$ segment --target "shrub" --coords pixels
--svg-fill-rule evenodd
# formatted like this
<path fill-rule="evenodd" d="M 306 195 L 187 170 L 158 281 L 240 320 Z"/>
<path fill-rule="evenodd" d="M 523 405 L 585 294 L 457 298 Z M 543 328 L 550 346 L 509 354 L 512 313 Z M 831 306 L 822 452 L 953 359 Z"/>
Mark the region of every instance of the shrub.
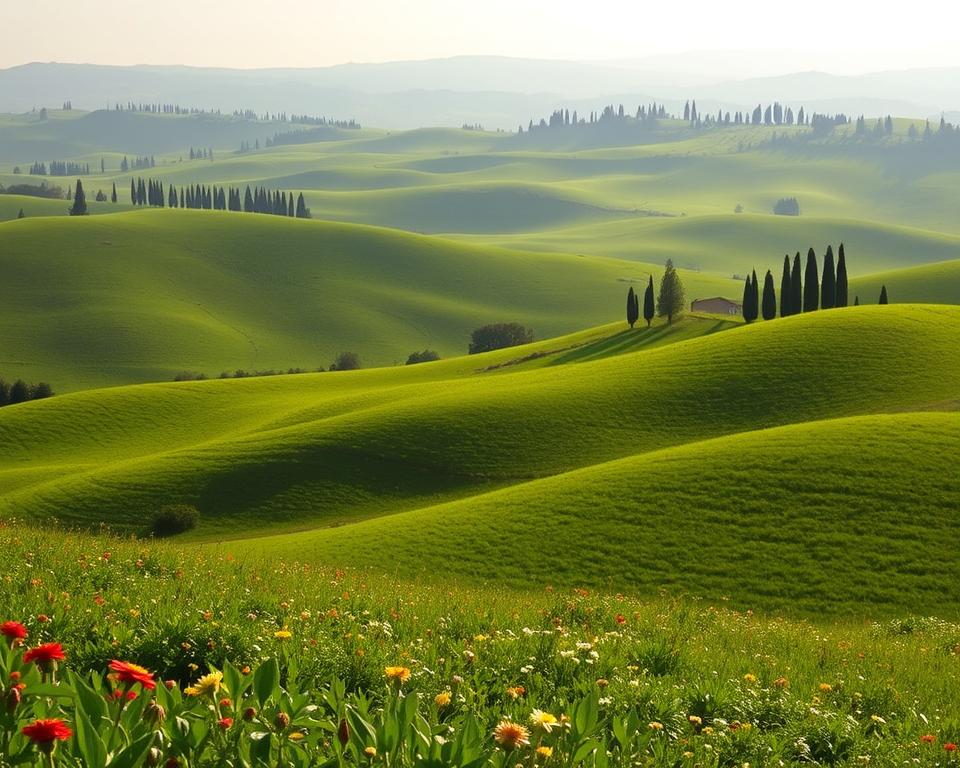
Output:
<path fill-rule="evenodd" d="M 440 359 L 440 355 L 434 351 L 428 349 L 421 352 L 414 352 L 409 355 L 406 362 L 406 365 L 418 364 L 419 363 L 436 361 Z"/>
<path fill-rule="evenodd" d="M 483 326 L 473 331 L 468 349 L 469 354 L 473 354 L 525 344 L 532 342 L 534 338 L 533 332 L 518 323 L 502 323 Z"/>
<path fill-rule="evenodd" d="M 782 198 L 775 203 L 773 210 L 774 214 L 779 215 L 785 215 L 796 216 L 800 215 L 800 207 L 797 198 L 793 197 L 791 198 Z"/>
<path fill-rule="evenodd" d="M 200 514 L 195 506 L 184 504 L 163 506 L 153 519 L 152 532 L 154 536 L 161 537 L 170 536 L 185 532 L 196 527 Z"/>
<path fill-rule="evenodd" d="M 359 355 L 353 352 L 341 352 L 330 366 L 330 371 L 335 371 L 356 370 L 362 367 Z"/>

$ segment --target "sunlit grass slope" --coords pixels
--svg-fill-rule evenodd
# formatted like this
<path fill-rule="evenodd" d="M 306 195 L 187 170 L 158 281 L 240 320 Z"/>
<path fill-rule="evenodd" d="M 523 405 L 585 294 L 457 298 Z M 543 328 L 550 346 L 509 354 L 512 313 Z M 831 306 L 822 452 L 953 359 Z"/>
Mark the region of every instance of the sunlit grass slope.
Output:
<path fill-rule="evenodd" d="M 374 567 L 409 578 L 469 580 L 520 587 L 583 586 L 652 593 L 662 589 L 778 610 L 819 614 L 887 612 L 955 614 L 960 594 L 960 550 L 948 544 L 956 535 L 960 505 L 960 413 L 932 413 L 859 417 L 789 426 L 675 447 L 444 505 L 338 528 L 231 544 L 231 550 L 311 561 Z"/>
<path fill-rule="evenodd" d="M 883 285 L 887 287 L 889 301 L 897 303 L 904 303 L 921 301 L 954 304 L 960 303 L 960 259 L 870 275 L 851 281 L 851 297 L 859 296 L 861 303 L 877 303 Z"/>
<path fill-rule="evenodd" d="M 904 305 L 852 308 L 800 316 L 580 363 L 475 374 L 476 369 L 524 357 L 522 349 L 410 368 L 242 380 L 142 386 L 82 393 L 0 410 L 0 487 L 0 511 L 8 515 L 52 516 L 87 525 L 104 521 L 136 529 L 162 503 L 195 503 L 205 516 L 198 534 L 207 537 L 246 535 L 289 527 L 309 527 L 398 512 L 635 455 L 745 431 L 855 415 L 958 408 L 960 308 Z"/>
<path fill-rule="evenodd" d="M 169 380 L 179 371 L 190 370 L 217 376 L 221 371 L 325 367 L 342 350 L 358 352 L 365 365 L 402 363 L 410 352 L 430 347 L 445 356 L 465 353 L 471 330 L 488 322 L 519 321 L 545 338 L 621 317 L 630 280 L 642 285 L 659 266 L 604 259 L 582 259 L 569 255 L 535 254 L 473 246 L 370 227 L 227 213 L 161 210 L 132 212 L 108 217 L 29 219 L 0 225 L 0 376 L 50 381 L 57 391 L 102 385 Z M 683 277 L 691 294 L 736 295 L 740 289 L 733 281 L 688 272 Z"/>

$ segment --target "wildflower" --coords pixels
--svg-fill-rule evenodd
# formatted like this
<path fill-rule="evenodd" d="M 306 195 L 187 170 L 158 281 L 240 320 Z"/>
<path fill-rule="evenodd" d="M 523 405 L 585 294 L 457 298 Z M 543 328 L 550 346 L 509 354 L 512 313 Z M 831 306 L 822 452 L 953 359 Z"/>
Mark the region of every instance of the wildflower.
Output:
<path fill-rule="evenodd" d="M 132 663 L 116 660 L 112 660 L 109 665 L 114 680 L 121 683 L 131 686 L 135 684 L 140 684 L 144 689 L 152 690 L 156 688 L 156 683 L 151 673 L 143 667 Z"/>
<path fill-rule="evenodd" d="M 341 719 L 337 733 L 337 737 L 340 744 L 344 747 L 349 743 L 350 733 L 349 725 L 345 719 Z"/>
<path fill-rule="evenodd" d="M 277 729 L 281 731 L 286 729 L 290 723 L 290 716 L 285 712 L 281 711 L 277 713 L 275 720 L 275 725 Z M 343 723 L 341 723 L 342 728 Z"/>
<path fill-rule="evenodd" d="M 697 726 L 702 726 L 702 718 L 698 716 L 694 715 L 689 715 L 688 720 L 692 725 Z"/>
<path fill-rule="evenodd" d="M 24 654 L 23 658 L 24 664 L 32 662 L 36 663 L 42 671 L 47 672 L 54 668 L 57 661 L 62 661 L 67 659 L 60 643 L 48 643 L 36 647 L 29 650 Z"/>
<path fill-rule="evenodd" d="M 47 623 L 51 620 L 50 619 L 47 615 L 43 614 L 39 614 L 37 617 L 37 621 L 40 623 Z"/>
<path fill-rule="evenodd" d="M 616 622 L 618 625 L 622 625 L 626 623 L 627 619 L 621 614 L 617 614 L 616 618 Z"/>
<path fill-rule="evenodd" d="M 553 748 L 549 746 L 540 745 L 542 746 L 537 747 L 536 752 L 537 755 L 546 759 L 551 757 L 553 753 Z"/>
<path fill-rule="evenodd" d="M 277 630 L 274 634 L 274 638 L 278 640 L 282 641 L 290 639 L 293 635 L 288 629 L 284 628 L 285 629 Z"/>
<path fill-rule="evenodd" d="M 40 719 L 22 728 L 21 733 L 30 739 L 42 752 L 49 754 L 53 751 L 56 741 L 69 740 L 72 735 L 72 731 L 62 719 Z"/>
<path fill-rule="evenodd" d="M 957 750 L 957 745 L 952 742 L 948 742 L 943 745 L 944 750 L 951 753 Z"/>
<path fill-rule="evenodd" d="M 305 737 L 304 733 L 300 731 L 296 731 L 288 735 L 288 739 L 292 741 L 297 742 L 302 741 Z"/>
<path fill-rule="evenodd" d="M 876 723 L 881 725 L 886 724 L 886 723 L 885 719 L 878 715 L 874 714 L 872 715 L 871 716 L 871 720 Z"/>
<path fill-rule="evenodd" d="M 232 727 L 233 723 L 233 719 L 229 717 L 224 717 L 218 720 L 218 726 L 223 730 L 227 730 Z"/>
<path fill-rule="evenodd" d="M 256 716 L 257 712 L 255 708 L 251 707 L 247 707 L 243 713 L 243 719 L 248 722 L 253 720 Z"/>
<path fill-rule="evenodd" d="M 371 746 L 364 747 L 364 755 L 369 758 L 373 758 L 376 757 L 377 752 L 375 747 Z"/>
<path fill-rule="evenodd" d="M 507 720 L 502 720 L 496 727 L 494 731 L 494 738 L 497 744 L 509 750 L 515 749 L 529 745 L 529 733 L 528 729 L 517 723 Z"/>
<path fill-rule="evenodd" d="M 28 636 L 28 631 L 24 625 L 15 621 L 8 621 L 0 625 L 0 634 L 6 637 L 11 647 L 19 646 Z"/>
<path fill-rule="evenodd" d="M 434 699 L 434 702 L 437 707 L 441 709 L 447 707 L 451 702 L 452 697 L 450 691 L 444 691 L 437 694 Z"/>
<path fill-rule="evenodd" d="M 789 687 L 789 682 L 786 677 L 780 676 L 773 681 L 774 686 L 781 689 Z"/>
<path fill-rule="evenodd" d="M 596 682 L 596 685 L 601 688 L 603 688 L 607 687 L 609 683 L 607 679 L 603 678 L 599 678 Z"/>
<path fill-rule="evenodd" d="M 510 699 L 515 700 L 525 695 L 526 691 L 524 686 L 514 686 L 506 688 L 507 695 Z"/>
<path fill-rule="evenodd" d="M 751 684 L 756 683 L 758 679 L 757 676 L 751 673 L 747 673 L 743 678 L 746 683 Z"/>
<path fill-rule="evenodd" d="M 823 682 L 824 683 L 820 683 L 818 687 L 821 692 L 828 693 L 833 691 L 833 687 L 831 684 Z"/>
<path fill-rule="evenodd" d="M 219 671 L 215 671 L 203 676 L 192 686 L 186 688 L 185 693 L 190 696 L 198 696 L 207 695 L 214 696 L 220 689 L 222 682 L 223 674 Z"/>
<path fill-rule="evenodd" d="M 927 744 L 934 743 L 937 738 L 932 734 L 925 734 L 920 737 L 920 741 Z"/>
<path fill-rule="evenodd" d="M 682 757 L 683 757 L 688 759 L 693 757 L 694 753 L 690 751 L 686 751 L 682 753 Z"/>
<path fill-rule="evenodd" d="M 538 709 L 534 709 L 531 714 L 529 719 L 532 726 L 537 730 L 541 730 L 549 734 L 553 728 L 558 726 L 558 719 L 552 714 L 542 711 Z"/>
<path fill-rule="evenodd" d="M 17 685 L 8 690 L 5 699 L 5 703 L 6 711 L 10 713 L 14 712 L 19 705 L 22 699 L 22 690 L 21 685 Z"/>
<path fill-rule="evenodd" d="M 653 721 L 648 724 L 649 729 L 656 731 L 662 731 L 664 727 L 662 723 L 657 721 Z"/>
<path fill-rule="evenodd" d="M 249 675 L 251 672 L 251 667 L 248 665 L 246 665 L 240 670 L 242 675 Z"/>
<path fill-rule="evenodd" d="M 402 666 L 389 666 L 385 668 L 385 674 L 389 682 L 395 682 L 398 686 L 408 681 L 411 676 L 411 672 L 409 668 Z"/>
<path fill-rule="evenodd" d="M 147 706 L 145 712 L 145 719 L 155 726 L 161 726 L 166 717 L 166 710 L 153 699 Z"/>

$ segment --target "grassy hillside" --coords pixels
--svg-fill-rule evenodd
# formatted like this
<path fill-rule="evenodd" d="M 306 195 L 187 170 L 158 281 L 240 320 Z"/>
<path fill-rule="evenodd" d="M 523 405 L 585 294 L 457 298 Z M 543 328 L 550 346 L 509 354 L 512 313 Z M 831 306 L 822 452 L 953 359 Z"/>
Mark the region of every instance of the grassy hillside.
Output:
<path fill-rule="evenodd" d="M 533 328 L 538 337 L 552 336 L 620 317 L 629 281 L 641 284 L 661 267 L 622 261 L 482 248 L 380 229 L 253 215 L 166 210 L 133 212 L 109 217 L 30 219 L 0 224 L 0 264 L 7 277 L 0 283 L 0 376 L 50 381 L 58 391 L 109 384 L 168 380 L 185 369 L 217 376 L 221 371 L 326 367 L 340 350 L 357 351 L 366 365 L 402 363 L 410 352 L 430 347 L 445 356 L 465 352 L 471 330 L 488 322 L 518 321 Z M 732 281 L 688 272 L 682 276 L 690 293 L 737 295 L 741 288 Z"/>
<path fill-rule="evenodd" d="M 960 303 L 960 259 L 911 268 L 880 273 L 853 280 L 850 287 L 850 296 L 859 296 L 861 303 L 874 303 L 878 300 L 882 285 L 887 287 L 889 300 L 898 303 L 925 301 L 949 304 Z"/>
<path fill-rule="evenodd" d="M 453 578 L 525 588 L 553 585 L 700 595 L 714 601 L 727 597 L 787 613 L 883 612 L 955 614 L 960 584 L 943 576 L 960 570 L 960 552 L 943 544 L 955 534 L 960 500 L 960 480 L 954 471 L 960 452 L 960 413 L 930 413 L 863 417 L 790 426 L 685 445 L 542 480 L 453 503 L 338 528 L 232 544 L 232 551 L 377 567 L 410 579 Z"/>
<path fill-rule="evenodd" d="M 84 524 L 141 525 L 145 514 L 170 501 L 197 504 L 206 516 L 200 532 L 207 536 L 334 523 L 418 507 L 639 454 L 744 431 L 845 416 L 957 407 L 958 356 L 942 352 L 957 349 L 960 313 L 955 307 L 905 306 L 855 308 L 806 315 L 572 365 L 506 368 L 479 375 L 475 371 L 522 356 L 522 349 L 408 368 L 242 380 L 140 386 L 82 393 L 0 410 L 3 486 L 12 490 L 0 496 L 0 510 L 9 515 L 53 516 Z"/>

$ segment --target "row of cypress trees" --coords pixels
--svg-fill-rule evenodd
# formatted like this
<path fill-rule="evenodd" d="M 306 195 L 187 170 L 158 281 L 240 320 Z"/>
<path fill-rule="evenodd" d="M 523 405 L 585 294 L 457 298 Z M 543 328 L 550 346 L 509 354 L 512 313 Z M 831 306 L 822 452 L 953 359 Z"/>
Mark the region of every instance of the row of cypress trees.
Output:
<path fill-rule="evenodd" d="M 804 273 L 801 277 L 801 253 L 797 252 L 791 265 L 790 256 L 785 254 L 779 292 L 779 312 L 781 317 L 824 309 L 847 306 L 849 302 L 848 280 L 844 244 L 840 243 L 835 264 L 832 245 L 828 245 L 824 257 L 822 280 L 819 273 L 816 254 L 812 246 L 808 251 Z M 745 321 L 749 323 L 762 316 L 765 321 L 777 317 L 778 303 L 773 274 L 769 269 L 765 274 L 762 298 L 755 269 L 746 280 L 743 294 L 742 313 Z M 886 287 L 882 286 L 879 303 L 888 304 Z M 859 305 L 859 298 L 855 297 L 854 305 Z"/>
<path fill-rule="evenodd" d="M 140 178 L 131 180 L 130 194 L 133 205 L 177 208 L 262 213 L 299 218 L 311 218 L 302 193 L 295 200 L 292 192 L 273 191 L 258 187 L 252 190 L 248 185 L 243 196 L 238 188 L 196 186 L 181 187 L 178 195 L 176 187 L 170 185 L 168 195 L 164 193 L 163 183 L 158 180 L 144 180 Z"/>
<path fill-rule="evenodd" d="M 644 294 L 643 316 L 649 328 L 655 313 L 654 292 L 653 279 L 651 275 Z M 627 321 L 632 329 L 640 317 L 640 310 L 639 297 L 631 285 L 629 289 L 627 299 Z"/>

